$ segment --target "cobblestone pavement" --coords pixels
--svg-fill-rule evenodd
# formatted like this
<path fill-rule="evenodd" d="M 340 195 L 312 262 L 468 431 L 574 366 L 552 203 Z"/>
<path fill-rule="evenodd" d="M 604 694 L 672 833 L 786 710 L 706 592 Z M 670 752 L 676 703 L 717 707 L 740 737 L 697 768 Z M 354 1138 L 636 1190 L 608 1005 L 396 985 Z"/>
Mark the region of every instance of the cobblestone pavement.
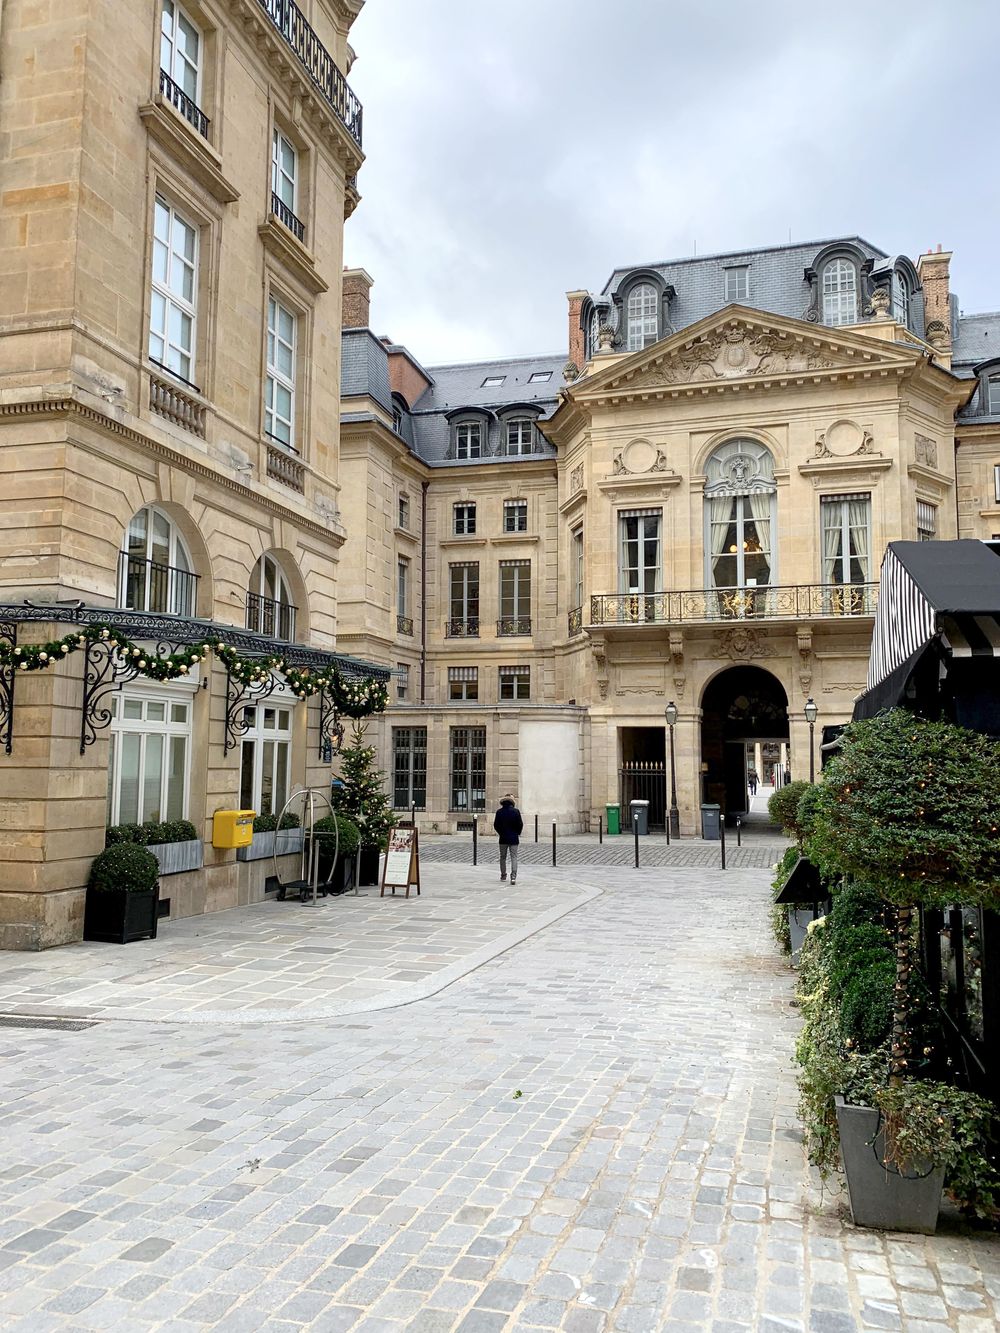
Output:
<path fill-rule="evenodd" d="M 929 1239 L 857 1232 L 841 1220 L 838 1200 L 807 1190 L 789 1062 L 796 1025 L 789 975 L 765 935 L 767 876 L 759 871 L 607 871 L 602 894 L 431 998 L 365 1017 L 254 1028 L 103 1022 L 78 1031 L 0 1030 L 6 1077 L 0 1122 L 0 1324 L 7 1333 L 110 1329 L 127 1331 L 354 1330 L 363 1333 L 561 1329 L 578 1333 L 902 1330 L 906 1333 L 994 1333 L 1000 1297 L 1000 1247 L 953 1230 Z"/>
<path fill-rule="evenodd" d="M 686 840 L 673 842 L 668 846 L 662 836 L 652 834 L 640 839 L 640 868 L 697 867 L 722 869 L 719 841 Z M 557 838 L 557 866 L 597 866 L 634 868 L 634 840 L 632 836 L 608 836 L 602 845 L 594 838 Z M 756 835 L 738 847 L 732 834 L 727 834 L 726 855 L 728 868 L 769 868 L 780 858 L 787 844 L 776 831 L 769 839 Z M 422 860 L 472 865 L 471 833 L 421 840 Z M 538 843 L 522 840 L 519 850 L 522 864 L 551 867 L 552 849 L 550 832 L 547 840 L 543 833 Z M 480 863 L 494 860 L 496 853 L 495 837 L 480 839 L 478 855 Z"/>

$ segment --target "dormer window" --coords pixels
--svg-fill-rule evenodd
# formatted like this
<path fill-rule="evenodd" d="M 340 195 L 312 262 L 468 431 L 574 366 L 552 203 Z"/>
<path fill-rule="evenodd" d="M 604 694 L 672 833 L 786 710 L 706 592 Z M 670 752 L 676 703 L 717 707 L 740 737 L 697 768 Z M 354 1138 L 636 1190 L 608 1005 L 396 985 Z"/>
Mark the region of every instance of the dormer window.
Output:
<path fill-rule="evenodd" d="M 473 459 L 482 457 L 482 425 L 478 422 L 464 422 L 457 425 L 455 441 L 455 458 L 460 459 Z"/>
<path fill-rule="evenodd" d="M 597 352 L 599 344 L 599 331 L 601 323 L 601 318 L 599 310 L 595 309 L 591 315 L 588 334 L 589 344 L 588 355 L 592 356 Z"/>
<path fill-rule="evenodd" d="M 633 287 L 629 293 L 627 300 L 627 351 L 639 350 L 656 342 L 658 337 L 657 296 L 654 286 L 650 283 L 642 282 Z"/>
<path fill-rule="evenodd" d="M 822 288 L 822 323 L 833 326 L 855 324 L 858 319 L 858 275 L 856 266 L 848 259 L 839 257 L 830 261 L 823 269 L 821 282 Z"/>
<path fill-rule="evenodd" d="M 741 265 L 725 269 L 725 299 L 727 303 L 744 302 L 749 298 L 749 266 Z"/>
<path fill-rule="evenodd" d="M 506 426 L 506 440 L 505 451 L 508 456 L 521 456 L 530 454 L 533 450 L 534 438 L 534 427 L 532 421 L 528 419 L 516 419 L 508 422 Z"/>
<path fill-rule="evenodd" d="M 1000 416 L 1000 373 L 988 377 L 986 386 L 987 392 L 987 411 L 990 416 Z"/>
<path fill-rule="evenodd" d="M 905 277 L 899 269 L 894 269 L 892 276 L 891 296 L 892 312 L 893 317 L 897 322 L 905 327 L 909 326 L 910 302 L 909 288 Z"/>

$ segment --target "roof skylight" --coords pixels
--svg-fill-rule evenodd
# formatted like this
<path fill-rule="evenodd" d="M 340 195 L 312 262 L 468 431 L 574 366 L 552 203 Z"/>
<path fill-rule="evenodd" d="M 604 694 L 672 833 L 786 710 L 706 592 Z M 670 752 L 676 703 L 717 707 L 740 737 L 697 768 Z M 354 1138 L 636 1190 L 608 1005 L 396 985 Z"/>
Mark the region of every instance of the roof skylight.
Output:
<path fill-rule="evenodd" d="M 500 376 L 488 376 L 483 381 L 481 387 L 485 388 L 490 387 L 497 387 L 502 386 L 506 378 L 505 374 Z"/>
<path fill-rule="evenodd" d="M 529 384 L 536 383 L 542 383 L 547 382 L 551 379 L 552 371 L 538 371 L 531 374 L 528 381 Z"/>

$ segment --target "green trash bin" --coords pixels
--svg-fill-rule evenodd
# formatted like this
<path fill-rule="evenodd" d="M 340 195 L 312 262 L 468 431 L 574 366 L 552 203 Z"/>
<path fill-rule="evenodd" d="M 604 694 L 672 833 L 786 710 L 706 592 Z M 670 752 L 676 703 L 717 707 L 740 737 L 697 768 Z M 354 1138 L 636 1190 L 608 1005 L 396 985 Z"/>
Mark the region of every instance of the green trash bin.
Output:
<path fill-rule="evenodd" d="M 606 822 L 608 835 L 620 833 L 620 811 L 617 805 L 608 804 L 606 807 Z"/>

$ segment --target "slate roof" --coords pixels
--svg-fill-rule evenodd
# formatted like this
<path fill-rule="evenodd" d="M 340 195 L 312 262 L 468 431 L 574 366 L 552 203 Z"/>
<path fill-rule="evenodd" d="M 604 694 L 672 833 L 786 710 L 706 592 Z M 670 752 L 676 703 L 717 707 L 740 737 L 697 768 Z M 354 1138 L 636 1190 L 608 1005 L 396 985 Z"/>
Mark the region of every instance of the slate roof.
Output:
<path fill-rule="evenodd" d="M 342 330 L 341 394 L 345 397 L 358 396 L 370 396 L 388 411 L 392 412 L 392 403 L 388 372 L 388 357 L 385 348 L 377 337 L 367 327 Z"/>
<path fill-rule="evenodd" d="M 957 373 L 971 374 L 974 366 L 995 357 L 1000 359 L 1000 311 L 959 317 L 956 337 L 953 346 L 953 366 Z"/>

